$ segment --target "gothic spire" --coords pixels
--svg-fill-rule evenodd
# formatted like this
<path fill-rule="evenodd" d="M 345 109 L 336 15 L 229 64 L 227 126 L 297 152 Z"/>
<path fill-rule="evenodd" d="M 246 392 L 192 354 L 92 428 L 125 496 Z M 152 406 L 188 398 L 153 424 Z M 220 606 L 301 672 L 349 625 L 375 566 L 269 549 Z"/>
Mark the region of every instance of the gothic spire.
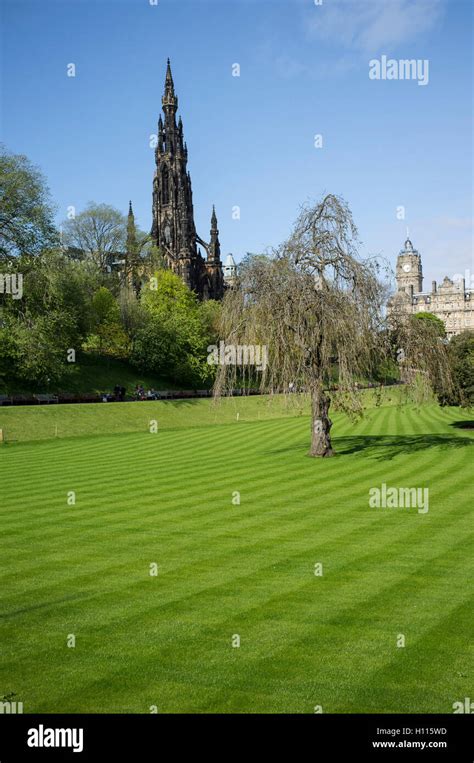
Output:
<path fill-rule="evenodd" d="M 129 202 L 129 207 L 127 223 L 126 257 L 129 267 L 133 266 L 137 253 L 137 243 L 136 230 L 132 202 Z"/>
<path fill-rule="evenodd" d="M 174 84 L 171 69 L 169 56 L 167 59 L 167 69 L 166 74 L 165 87 L 170 87 L 173 92 L 174 92 Z"/>
<path fill-rule="evenodd" d="M 215 206 L 213 205 L 211 220 L 211 229 L 210 234 L 211 238 L 209 248 L 209 255 L 210 259 L 220 260 L 220 250 L 219 233 L 216 214 L 215 210 Z"/>
<path fill-rule="evenodd" d="M 178 100 L 175 94 L 174 85 L 169 58 L 168 57 L 164 94 L 162 98 L 162 105 L 166 115 L 169 112 L 175 114 L 178 106 Z"/>

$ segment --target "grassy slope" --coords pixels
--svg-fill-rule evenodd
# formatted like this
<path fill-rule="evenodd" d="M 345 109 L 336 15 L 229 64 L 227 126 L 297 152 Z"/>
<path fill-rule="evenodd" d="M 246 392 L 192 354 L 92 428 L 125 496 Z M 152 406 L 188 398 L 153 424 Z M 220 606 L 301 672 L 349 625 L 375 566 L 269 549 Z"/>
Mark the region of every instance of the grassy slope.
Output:
<path fill-rule="evenodd" d="M 116 384 L 126 387 L 128 395 L 132 395 L 137 384 L 142 384 L 146 389 L 153 388 L 157 390 L 169 390 L 179 388 L 176 384 L 149 374 L 142 374 L 128 363 L 116 359 L 92 355 L 80 354 L 77 358 L 77 362 L 71 368 L 71 374 L 58 383 L 51 384 L 48 390 L 44 387 L 39 389 L 35 386 L 29 386 L 24 383 L 10 383 L 6 389 L 0 388 L 0 392 L 11 394 L 44 393 L 48 392 L 53 393 L 63 392 L 70 393 L 93 393 L 98 394 L 112 391 Z"/>
<path fill-rule="evenodd" d="M 11 407 L 0 407 L 0 426 L 7 442 L 21 442 L 102 434 L 115 434 L 148 431 L 152 420 L 157 421 L 159 430 L 204 426 L 226 423 L 305 415 L 309 409 L 305 402 L 294 396 L 255 396 L 247 397 L 224 398 L 218 401 L 211 399 L 198 399 L 129 403 L 50 405 Z M 397 404 L 403 392 L 399 387 L 385 390 L 383 401 L 385 405 Z M 371 391 L 363 391 L 368 406 L 372 406 L 374 395 Z"/>
<path fill-rule="evenodd" d="M 451 712 L 453 702 L 472 695 L 472 666 L 466 648 L 472 617 L 469 599 L 471 516 L 471 433 L 451 426 L 468 415 L 455 409 L 382 407 L 354 427 L 341 415 L 333 416 L 338 457 L 323 462 L 306 458 L 309 434 L 307 417 L 285 417 L 202 426 L 203 402 L 170 410 L 169 430 L 99 435 L 0 447 L 0 483 L 3 538 L 0 695 L 15 692 L 27 712 L 148 712 L 152 704 L 161 712 L 310 712 L 319 703 L 325 712 Z M 384 482 L 394 486 L 430 487 L 430 511 L 424 515 L 408 509 L 369 509 L 368 490 Z M 72 415 L 72 409 L 41 408 L 41 416 Z M 184 411 L 190 427 L 172 428 L 173 416 Z M 76 506 L 66 506 L 66 493 L 76 490 Z M 231 648 L 233 633 L 241 635 L 241 649 Z M 149 564 L 159 563 L 159 576 L 149 577 Z M 241 492 L 240 506 L 231 505 L 232 491 Z M 76 649 L 67 649 L 66 638 L 75 633 Z M 406 648 L 396 648 L 397 635 L 405 634 Z M 323 563 L 323 577 L 314 576 L 315 562 Z M 30 423 L 33 409 L 18 412 Z"/>

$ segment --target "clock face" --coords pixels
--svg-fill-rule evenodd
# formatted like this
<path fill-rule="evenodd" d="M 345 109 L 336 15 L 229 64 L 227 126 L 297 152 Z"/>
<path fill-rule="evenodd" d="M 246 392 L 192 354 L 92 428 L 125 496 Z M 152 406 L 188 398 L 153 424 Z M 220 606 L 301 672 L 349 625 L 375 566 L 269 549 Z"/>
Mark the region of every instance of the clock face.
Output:
<path fill-rule="evenodd" d="M 403 269 L 406 273 L 410 272 L 411 268 L 411 265 L 407 263 L 404 266 L 403 264 Z"/>

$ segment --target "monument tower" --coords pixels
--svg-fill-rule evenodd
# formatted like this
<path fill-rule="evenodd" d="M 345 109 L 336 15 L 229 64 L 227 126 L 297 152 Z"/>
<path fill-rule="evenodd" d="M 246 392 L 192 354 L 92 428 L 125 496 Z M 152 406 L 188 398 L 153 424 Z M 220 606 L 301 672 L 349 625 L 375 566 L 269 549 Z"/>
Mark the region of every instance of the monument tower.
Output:
<path fill-rule="evenodd" d="M 175 93 L 170 63 L 168 58 L 162 107 L 164 118 L 160 115 L 158 123 L 157 145 L 155 152 L 156 169 L 153 182 L 153 210 L 152 239 L 163 255 L 166 265 L 182 278 L 183 282 L 201 298 L 221 299 L 224 292 L 224 282 L 216 215 L 213 207 L 211 222 L 211 242 L 207 243 L 197 235 L 195 227 L 191 178 L 187 169 L 188 151 L 183 134 L 183 124 L 180 116 L 176 122 L 178 99 Z M 199 243 L 207 254 L 205 259 L 198 248 Z"/>

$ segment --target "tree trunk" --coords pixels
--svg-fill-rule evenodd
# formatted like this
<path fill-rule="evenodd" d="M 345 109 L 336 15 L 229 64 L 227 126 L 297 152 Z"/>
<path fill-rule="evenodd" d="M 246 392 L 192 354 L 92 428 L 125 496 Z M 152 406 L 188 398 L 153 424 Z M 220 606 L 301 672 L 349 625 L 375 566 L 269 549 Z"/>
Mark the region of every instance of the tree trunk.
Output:
<path fill-rule="evenodd" d="M 334 455 L 330 437 L 330 430 L 332 426 L 332 422 L 328 415 L 330 404 L 330 400 L 329 396 L 325 394 L 322 387 L 312 391 L 312 430 L 311 447 L 308 455 L 315 457 L 329 457 Z"/>

